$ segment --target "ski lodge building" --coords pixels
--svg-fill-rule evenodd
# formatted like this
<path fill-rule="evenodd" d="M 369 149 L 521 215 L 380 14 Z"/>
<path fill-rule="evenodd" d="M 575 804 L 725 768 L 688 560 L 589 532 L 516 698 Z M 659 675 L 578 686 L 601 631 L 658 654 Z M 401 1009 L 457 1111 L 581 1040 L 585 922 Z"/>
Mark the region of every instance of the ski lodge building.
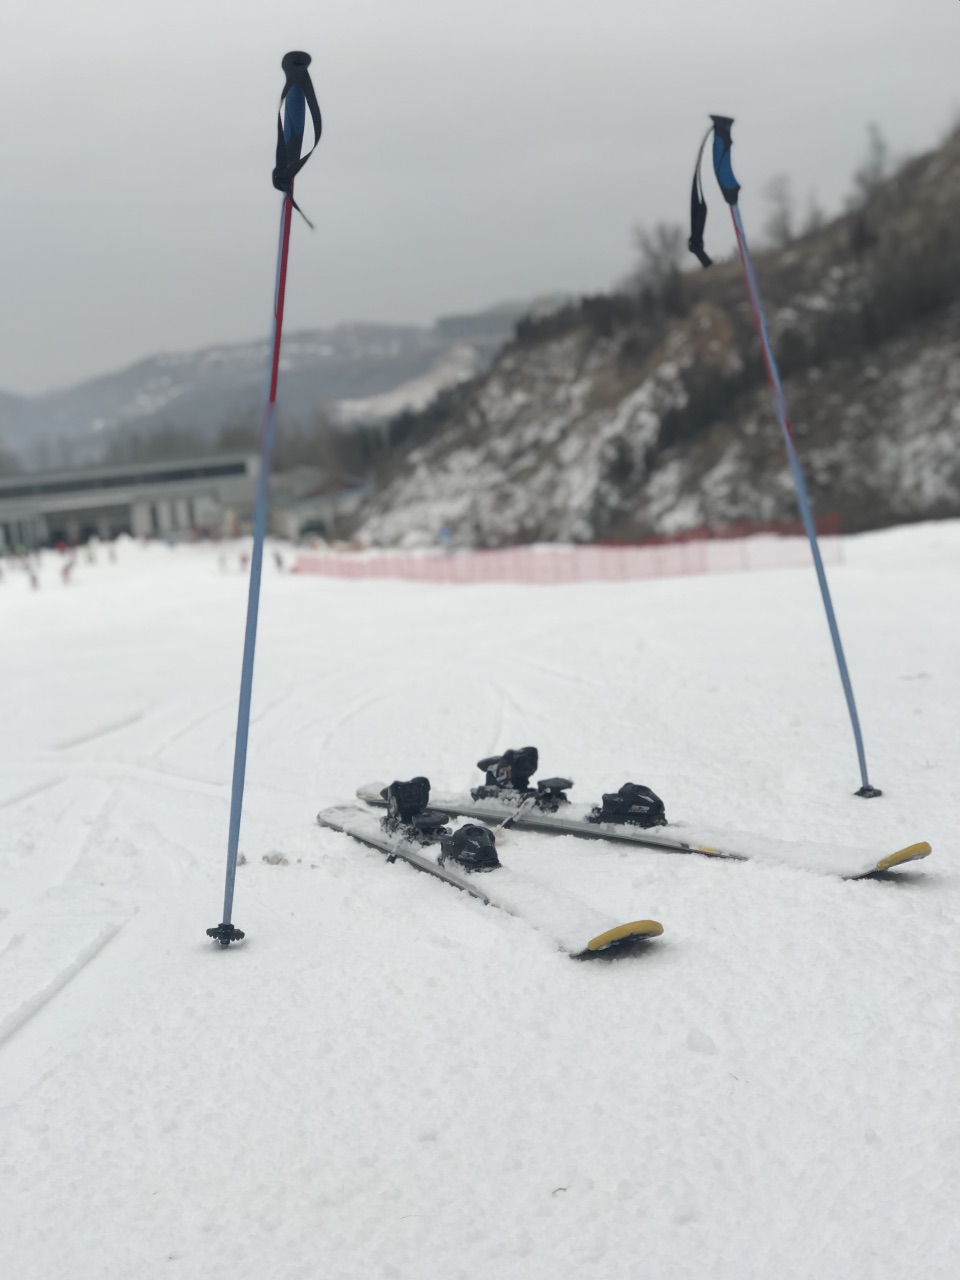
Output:
<path fill-rule="evenodd" d="M 209 533 L 233 532 L 239 521 L 250 520 L 259 460 L 249 455 L 230 455 L 213 458 L 123 465 L 84 470 L 27 473 L 0 478 L 0 550 L 29 549 L 63 542 L 74 545 L 95 536 L 105 540 L 121 535 L 171 537 L 198 530 Z"/>

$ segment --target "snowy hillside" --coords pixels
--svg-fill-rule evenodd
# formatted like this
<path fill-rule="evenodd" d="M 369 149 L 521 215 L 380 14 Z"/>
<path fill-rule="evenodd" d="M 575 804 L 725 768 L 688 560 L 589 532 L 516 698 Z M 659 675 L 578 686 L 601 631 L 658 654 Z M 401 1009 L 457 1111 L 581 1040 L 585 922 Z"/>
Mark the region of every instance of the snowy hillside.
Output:
<path fill-rule="evenodd" d="M 389 459 L 360 521 L 359 533 L 373 544 L 417 545 L 434 541 L 439 527 L 447 524 L 457 545 L 501 546 L 526 541 L 634 538 L 738 521 L 793 521 L 796 504 L 738 262 L 675 275 L 665 291 L 588 299 L 540 323 L 526 322 L 490 368 L 446 406 L 408 429 L 411 445 L 400 459 Z M 864 206 L 776 253 L 757 254 L 757 267 L 799 446 L 819 513 L 840 516 L 846 529 L 868 529 L 902 521 L 960 515 L 960 172 L 959 132 L 941 149 L 910 163 L 873 194 Z M 759 210 L 747 195 L 743 202 L 748 235 Z M 713 196 L 713 220 L 725 217 L 721 200 Z"/>
<path fill-rule="evenodd" d="M 406 412 L 416 412 L 424 409 L 443 391 L 467 380 L 477 372 L 481 362 L 477 349 L 469 345 L 450 348 L 444 360 L 419 377 L 413 378 L 384 393 L 356 399 L 342 399 L 336 403 L 334 411 L 336 420 L 342 424 L 382 422 Z"/>
<path fill-rule="evenodd" d="M 960 522 L 850 538 L 832 578 L 880 801 L 855 800 L 856 761 L 812 574 L 804 569 L 550 588 L 354 583 L 282 574 L 267 560 L 235 917 L 248 940 L 221 953 L 203 935 L 219 919 L 246 583 L 235 549 L 119 545 L 118 560 L 79 561 L 68 585 L 46 552 L 37 590 L 7 562 L 0 594 L 0 1119 L 3 1210 L 0 1274 L 13 1280 L 448 1280 L 707 1280 L 952 1280 L 960 1247 L 960 1024 L 959 734 Z M 750 863 L 727 864 L 515 831 L 500 838 L 502 859 L 618 918 L 656 917 L 666 932 L 641 955 L 578 964 L 526 924 L 315 825 L 314 814 L 372 776 L 429 773 L 436 786 L 463 787 L 481 754 L 533 741 L 546 772 L 571 772 L 584 799 L 631 778 L 655 787 L 672 817 L 881 847 L 927 838 L 934 855 L 886 879 L 854 882 Z"/>

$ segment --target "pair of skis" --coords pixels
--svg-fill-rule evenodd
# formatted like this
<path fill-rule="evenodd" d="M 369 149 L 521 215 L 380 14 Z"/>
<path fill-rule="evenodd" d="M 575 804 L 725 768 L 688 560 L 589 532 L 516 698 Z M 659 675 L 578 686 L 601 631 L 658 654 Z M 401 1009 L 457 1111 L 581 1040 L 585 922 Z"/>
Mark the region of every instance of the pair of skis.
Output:
<path fill-rule="evenodd" d="M 618 950 L 634 949 L 663 933 L 662 924 L 653 920 L 638 920 L 620 924 L 541 881 L 501 864 L 475 871 L 445 856 L 441 842 L 422 842 L 414 832 L 395 833 L 386 829 L 374 808 L 345 805 L 324 810 L 317 815 L 320 825 L 344 832 L 360 842 L 385 854 L 390 862 L 399 859 L 462 890 L 487 905 L 493 905 L 522 919 L 547 934 L 564 952 L 578 959 Z"/>
<path fill-rule="evenodd" d="M 371 784 L 358 788 L 357 797 L 363 804 L 336 807 L 318 813 L 318 823 L 346 833 L 393 859 L 401 859 L 489 903 L 524 918 L 553 937 L 563 950 L 577 958 L 627 949 L 661 935 L 662 925 L 649 919 L 617 924 L 546 884 L 501 865 L 495 853 L 484 867 L 476 863 L 470 845 L 483 845 L 486 839 L 468 833 L 484 832 L 495 847 L 492 829 L 509 827 L 613 841 L 653 850 L 739 861 L 750 860 L 860 880 L 930 855 L 931 845 L 920 841 L 883 855 L 874 850 L 807 841 L 789 842 L 723 829 L 706 830 L 689 824 L 668 822 L 662 801 L 647 787 L 629 782 L 594 806 L 571 803 L 566 795 L 573 781 L 563 778 L 544 779 L 534 788 L 528 784 L 539 763 L 536 748 L 526 747 L 479 761 L 486 775 L 484 784 L 465 793 L 430 793 L 426 778 L 405 783 Z M 455 815 L 491 825 L 452 830 L 445 824 Z M 376 808 L 387 808 L 387 817 L 379 819 Z"/>

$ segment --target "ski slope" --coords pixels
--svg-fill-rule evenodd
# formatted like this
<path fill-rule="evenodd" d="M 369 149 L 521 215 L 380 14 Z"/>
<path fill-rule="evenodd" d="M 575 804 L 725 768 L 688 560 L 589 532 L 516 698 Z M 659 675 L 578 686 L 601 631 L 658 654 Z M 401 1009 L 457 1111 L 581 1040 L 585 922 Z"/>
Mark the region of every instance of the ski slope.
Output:
<path fill-rule="evenodd" d="M 203 935 L 220 918 L 246 583 L 235 549 L 120 545 L 117 560 L 79 561 L 68 586 L 48 554 L 36 589 L 7 564 L 0 591 L 0 1274 L 13 1280 L 611 1280 L 952 1279 L 960 1246 L 960 849 L 960 524 L 940 523 L 849 539 L 831 581 L 881 801 L 858 801 L 854 748 L 812 573 L 797 569 L 612 585 L 451 587 L 293 577 L 266 561 L 235 919 L 248 941 L 221 953 Z M 502 859 L 614 918 L 662 920 L 665 934 L 641 956 L 575 963 L 530 926 L 315 824 L 317 809 L 347 800 L 366 778 L 427 773 L 439 789 L 462 789 L 481 755 L 531 742 L 541 749 L 541 774 L 568 773 L 584 801 L 631 778 L 663 795 L 669 816 L 772 835 L 894 847 L 926 838 L 934 855 L 889 878 L 852 883 L 786 868 L 696 859 L 515 831 L 500 837 Z"/>

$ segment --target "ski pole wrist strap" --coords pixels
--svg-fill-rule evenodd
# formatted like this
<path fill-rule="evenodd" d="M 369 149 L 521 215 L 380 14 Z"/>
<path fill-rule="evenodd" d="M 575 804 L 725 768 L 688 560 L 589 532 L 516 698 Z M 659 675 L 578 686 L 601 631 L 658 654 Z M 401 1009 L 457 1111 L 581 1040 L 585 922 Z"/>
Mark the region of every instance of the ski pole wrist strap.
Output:
<path fill-rule="evenodd" d="M 703 192 L 701 173 L 703 153 L 708 139 L 713 135 L 712 157 L 715 175 L 726 203 L 733 205 L 737 204 L 740 185 L 733 174 L 730 155 L 732 146 L 731 130 L 733 118 L 711 115 L 712 124 L 701 143 L 695 168 L 691 193 L 691 234 L 687 246 L 705 268 L 711 266 L 712 262 L 704 247 L 704 235 L 707 213 L 707 207 Z"/>
<path fill-rule="evenodd" d="M 321 113 L 308 69 L 311 59 L 309 54 L 293 50 L 283 57 L 281 66 L 287 76 L 278 109 L 276 162 L 272 177 L 273 187 L 284 193 L 308 224 L 312 226 L 293 198 L 293 180 L 304 166 L 319 142 L 322 130 Z M 302 156 L 306 111 L 309 108 L 314 135 L 313 146 Z"/>
<path fill-rule="evenodd" d="M 704 235 L 707 213 L 707 207 L 703 192 L 701 171 L 703 151 L 713 129 L 707 131 L 699 150 L 694 172 L 691 193 L 691 231 L 687 249 L 697 257 L 704 269 L 714 264 L 704 248 Z"/>

